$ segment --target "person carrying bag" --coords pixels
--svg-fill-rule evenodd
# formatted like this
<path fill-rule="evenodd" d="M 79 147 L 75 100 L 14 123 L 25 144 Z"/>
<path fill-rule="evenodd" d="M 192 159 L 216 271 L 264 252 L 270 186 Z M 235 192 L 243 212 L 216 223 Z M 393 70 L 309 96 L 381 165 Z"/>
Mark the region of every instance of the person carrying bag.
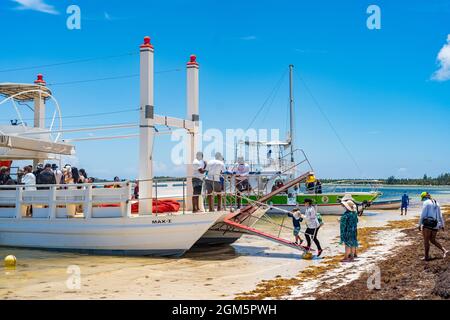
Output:
<path fill-rule="evenodd" d="M 443 258 L 445 258 L 448 252 L 436 239 L 437 232 L 440 230 L 444 230 L 445 224 L 439 205 L 437 201 L 431 198 L 431 195 L 427 192 L 422 192 L 421 197 L 422 202 L 423 200 L 423 206 L 422 211 L 419 222 L 419 229 L 422 233 L 424 241 L 424 256 L 421 260 L 427 261 L 431 260 L 429 253 L 430 247 L 430 242 L 433 244 L 443 252 Z"/>

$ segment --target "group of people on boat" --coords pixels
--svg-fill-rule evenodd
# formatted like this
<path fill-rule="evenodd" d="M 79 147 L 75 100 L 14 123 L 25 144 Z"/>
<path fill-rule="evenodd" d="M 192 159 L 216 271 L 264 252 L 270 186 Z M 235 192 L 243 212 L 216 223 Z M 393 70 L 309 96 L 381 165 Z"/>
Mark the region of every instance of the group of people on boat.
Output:
<path fill-rule="evenodd" d="M 66 164 L 61 171 L 56 163 L 47 163 L 45 164 L 39 163 L 35 169 L 30 165 L 25 166 L 17 172 L 17 180 L 12 178 L 9 167 L 2 167 L 0 170 L 0 185 L 25 185 L 27 190 L 36 190 L 35 185 L 52 185 L 73 184 L 92 183 L 94 182 L 94 178 L 88 176 L 85 169 L 78 169 L 70 164 Z"/>
<path fill-rule="evenodd" d="M 233 176 L 236 196 L 237 207 L 240 208 L 242 201 L 242 193 L 251 190 L 251 186 L 248 179 L 250 169 L 249 165 L 245 162 L 243 157 L 239 157 L 234 165 L 227 169 L 225 165 L 223 157 L 220 152 L 216 152 L 214 159 L 206 161 L 202 152 L 197 152 L 196 157 L 193 162 L 193 174 L 192 178 L 193 192 L 192 202 L 193 212 L 198 212 L 200 209 L 200 197 L 204 189 L 206 192 L 209 211 L 214 211 L 215 207 L 214 203 L 216 202 L 218 211 L 222 210 L 222 195 L 224 190 L 225 180 L 224 174 L 229 174 Z M 216 196 L 217 201 L 214 200 Z"/>

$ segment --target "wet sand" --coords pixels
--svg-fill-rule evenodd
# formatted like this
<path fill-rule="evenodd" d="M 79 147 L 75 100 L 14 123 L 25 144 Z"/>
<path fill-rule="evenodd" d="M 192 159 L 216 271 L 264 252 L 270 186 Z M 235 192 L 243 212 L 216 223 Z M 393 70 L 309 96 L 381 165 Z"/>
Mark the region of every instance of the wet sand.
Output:
<path fill-rule="evenodd" d="M 13 253 L 19 261 L 15 271 L 0 269 L 0 298 L 5 299 L 232 299 L 244 292 L 253 290 L 259 283 L 273 279 L 296 277 L 300 271 L 312 266 L 321 266 L 325 259 L 301 260 L 300 252 L 253 236 L 244 236 L 233 245 L 198 248 L 194 248 L 182 258 L 118 257 L 97 256 L 6 248 L 0 248 L 0 257 Z M 331 257 L 342 253 L 342 247 L 337 244 L 338 228 L 338 217 L 327 216 L 319 237 L 325 250 L 324 257 Z M 382 226 L 392 220 L 405 220 L 417 215 L 418 209 L 413 209 L 406 218 L 400 217 L 399 212 L 381 211 L 376 214 L 369 213 L 360 219 L 360 227 L 373 227 Z M 81 289 L 73 289 L 67 286 L 67 280 L 72 276 L 66 272 L 71 265 L 79 266 L 81 273 Z M 266 224 L 259 226 L 263 229 L 278 232 L 273 226 Z M 282 233 L 290 239 L 290 230 Z M 286 225 L 290 225 L 290 220 L 286 219 Z"/>

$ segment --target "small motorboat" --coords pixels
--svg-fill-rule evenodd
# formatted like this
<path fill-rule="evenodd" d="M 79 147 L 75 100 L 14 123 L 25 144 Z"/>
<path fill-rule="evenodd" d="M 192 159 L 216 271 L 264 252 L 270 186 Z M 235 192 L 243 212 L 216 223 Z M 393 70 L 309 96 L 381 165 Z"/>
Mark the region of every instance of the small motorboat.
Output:
<path fill-rule="evenodd" d="M 380 210 L 397 210 L 401 208 L 401 199 L 391 199 L 387 200 L 382 200 L 376 201 L 371 204 L 369 208 L 371 209 Z"/>

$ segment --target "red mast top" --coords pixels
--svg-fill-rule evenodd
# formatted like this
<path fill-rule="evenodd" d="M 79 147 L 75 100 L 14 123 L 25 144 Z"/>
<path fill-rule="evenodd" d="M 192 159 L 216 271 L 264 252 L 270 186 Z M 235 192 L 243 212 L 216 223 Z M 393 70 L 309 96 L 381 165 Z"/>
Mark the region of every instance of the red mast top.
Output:
<path fill-rule="evenodd" d="M 145 36 L 147 37 L 144 37 L 144 43 L 139 47 L 142 48 L 153 48 L 153 46 L 150 42 L 150 40 L 151 40 L 149 36 Z"/>
<path fill-rule="evenodd" d="M 197 65 L 198 67 L 198 64 L 196 60 L 196 55 L 191 55 L 190 57 L 190 61 L 186 64 L 189 66 L 190 65 Z"/>
<path fill-rule="evenodd" d="M 38 74 L 37 76 L 37 80 L 34 81 L 34 83 L 40 85 L 44 85 L 45 87 L 46 83 L 43 79 L 43 75 L 42 74 Z"/>

